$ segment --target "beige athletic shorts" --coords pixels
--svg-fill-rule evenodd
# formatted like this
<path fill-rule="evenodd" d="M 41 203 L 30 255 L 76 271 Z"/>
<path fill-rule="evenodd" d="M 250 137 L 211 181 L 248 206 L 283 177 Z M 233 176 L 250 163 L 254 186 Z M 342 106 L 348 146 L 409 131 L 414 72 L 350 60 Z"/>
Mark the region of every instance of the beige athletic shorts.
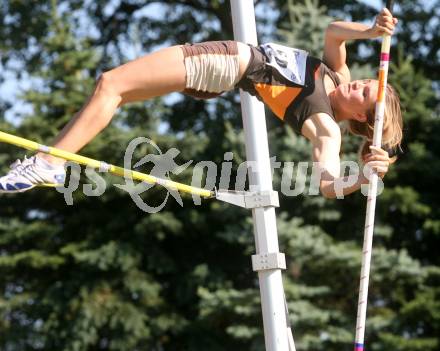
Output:
<path fill-rule="evenodd" d="M 236 41 L 212 41 L 193 44 L 187 44 L 182 46 L 184 57 L 184 61 L 186 72 L 186 87 L 183 93 L 198 98 L 209 98 L 217 96 L 226 91 L 234 89 L 239 80 L 239 62 L 238 47 Z"/>

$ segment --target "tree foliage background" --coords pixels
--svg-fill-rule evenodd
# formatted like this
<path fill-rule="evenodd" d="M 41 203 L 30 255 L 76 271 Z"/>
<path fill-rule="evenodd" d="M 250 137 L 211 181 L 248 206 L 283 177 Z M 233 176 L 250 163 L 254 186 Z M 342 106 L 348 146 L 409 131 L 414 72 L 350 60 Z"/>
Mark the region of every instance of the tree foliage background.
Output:
<path fill-rule="evenodd" d="M 104 174 L 108 185 L 104 194 L 96 197 L 85 196 L 80 189 L 74 193 L 71 207 L 57 191 L 39 189 L 16 196 L 0 196 L 0 349 L 8 351 L 35 350 L 196 350 L 264 350 L 258 283 L 249 260 L 255 249 L 249 212 L 209 200 L 196 207 L 190 198 L 184 198 L 184 207 L 171 199 L 160 213 L 148 214 L 140 211 L 127 193 L 114 186 L 122 180 Z M 394 39 L 389 80 L 400 92 L 406 125 L 402 156 L 386 177 L 385 190 L 378 201 L 366 340 L 369 350 L 432 351 L 440 349 L 440 262 L 438 252 L 440 229 L 437 183 L 440 170 L 439 79 L 439 1 L 402 0 L 394 8 L 400 23 Z M 48 144 L 62 126 L 81 108 L 100 72 L 163 46 L 179 43 L 233 38 L 229 1 L 173 0 L 164 2 L 128 0 L 103 1 L 51 0 L 0 2 L 0 82 L 9 92 L 0 96 L 0 129 Z M 351 350 L 354 334 L 365 205 L 365 198 L 359 193 L 340 201 L 305 194 L 295 197 L 283 196 L 277 212 L 281 251 L 286 253 L 288 268 L 283 275 L 297 350 Z M 220 168 L 227 152 L 233 152 L 233 175 L 245 157 L 238 96 L 236 92 L 208 101 L 192 100 L 179 95 L 126 106 L 118 112 L 111 126 L 81 152 L 86 155 L 122 165 L 124 149 L 135 136 L 149 136 L 163 151 L 175 147 L 180 151 L 177 162 L 213 160 Z M 259 39 L 300 47 L 320 56 L 324 28 L 333 18 L 372 22 L 377 9 L 362 2 L 304 0 L 300 1 L 260 0 L 256 4 Z M 271 155 L 282 163 L 309 160 L 310 146 L 267 112 Z M 349 63 L 356 77 L 375 76 L 380 41 L 359 41 L 349 45 Z M 2 174 L 25 151 L 0 143 L 0 162 Z M 343 158 L 355 160 L 359 140 L 346 135 Z M 167 192 L 155 187 L 142 196 L 147 203 L 160 203 Z M 274 171 L 274 188 L 280 191 L 282 171 Z M 190 168 L 178 176 L 181 182 L 191 182 Z M 151 150 L 140 149 L 135 152 L 138 159 Z M 80 187 L 91 180 L 81 176 Z"/>

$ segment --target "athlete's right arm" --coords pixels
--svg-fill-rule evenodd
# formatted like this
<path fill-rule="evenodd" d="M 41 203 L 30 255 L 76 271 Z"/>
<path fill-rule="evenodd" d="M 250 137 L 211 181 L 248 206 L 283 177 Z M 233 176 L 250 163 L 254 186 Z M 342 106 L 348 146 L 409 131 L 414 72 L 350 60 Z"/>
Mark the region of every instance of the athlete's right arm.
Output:
<path fill-rule="evenodd" d="M 350 79 L 350 73 L 346 63 L 346 59 L 347 57 L 345 43 L 347 40 L 370 39 L 378 37 L 386 33 L 392 35 L 394 28 L 397 23 L 397 19 L 392 17 L 392 16 L 388 9 L 384 8 L 378 15 L 374 24 L 370 26 L 361 23 L 340 21 L 332 22 L 327 28 L 325 34 L 325 38 L 323 60 L 331 69 L 340 74 L 341 78 L 349 83 Z"/>

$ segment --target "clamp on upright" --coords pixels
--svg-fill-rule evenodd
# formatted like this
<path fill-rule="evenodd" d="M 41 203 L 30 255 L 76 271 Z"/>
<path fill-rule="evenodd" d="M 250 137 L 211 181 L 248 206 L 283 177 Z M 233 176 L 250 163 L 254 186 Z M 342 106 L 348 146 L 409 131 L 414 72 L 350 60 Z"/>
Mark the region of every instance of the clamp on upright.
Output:
<path fill-rule="evenodd" d="M 279 207 L 279 201 L 278 192 L 272 190 L 266 191 L 241 191 L 219 190 L 215 190 L 215 195 L 216 199 L 225 202 L 241 207 L 249 209 L 265 207 Z"/>

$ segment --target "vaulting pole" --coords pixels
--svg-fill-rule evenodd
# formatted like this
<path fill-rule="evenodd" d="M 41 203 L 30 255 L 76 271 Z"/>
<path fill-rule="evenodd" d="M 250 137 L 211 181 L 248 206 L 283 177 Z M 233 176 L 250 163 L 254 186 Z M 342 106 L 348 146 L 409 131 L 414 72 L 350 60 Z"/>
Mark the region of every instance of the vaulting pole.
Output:
<path fill-rule="evenodd" d="M 280 265 L 274 264 L 265 266 L 258 263 L 265 262 L 265 257 L 280 258 L 281 262 L 284 257 L 279 251 L 275 212 L 275 208 L 271 206 L 252 208 L 254 227 L 254 233 L 256 244 L 256 255 L 253 256 L 254 270 L 258 272 L 262 309 L 265 340 L 266 351 L 283 351 L 294 350 L 293 345 L 289 346 L 284 294 Z M 247 159 L 252 165 L 250 175 L 250 191 L 272 191 L 272 179 L 264 107 L 257 99 L 240 90 L 243 123 L 244 127 Z M 250 44 L 257 45 L 257 39 L 254 6 L 253 0 L 231 0 L 231 6 L 234 34 L 235 40 Z"/>
<path fill-rule="evenodd" d="M 365 224 L 362 263 L 360 282 L 356 329 L 355 346 L 355 351 L 364 351 L 364 342 L 369 280 L 373 238 L 374 230 L 374 223 L 378 177 L 377 173 L 373 172 L 369 183 Z M 373 141 L 373 146 L 381 147 L 385 101 L 387 82 L 391 36 L 386 34 L 382 37 L 382 43 L 380 59 L 379 79 L 379 86 L 377 100 L 375 110 L 375 119 Z M 386 7 L 392 12 L 393 0 L 388 0 Z"/>

